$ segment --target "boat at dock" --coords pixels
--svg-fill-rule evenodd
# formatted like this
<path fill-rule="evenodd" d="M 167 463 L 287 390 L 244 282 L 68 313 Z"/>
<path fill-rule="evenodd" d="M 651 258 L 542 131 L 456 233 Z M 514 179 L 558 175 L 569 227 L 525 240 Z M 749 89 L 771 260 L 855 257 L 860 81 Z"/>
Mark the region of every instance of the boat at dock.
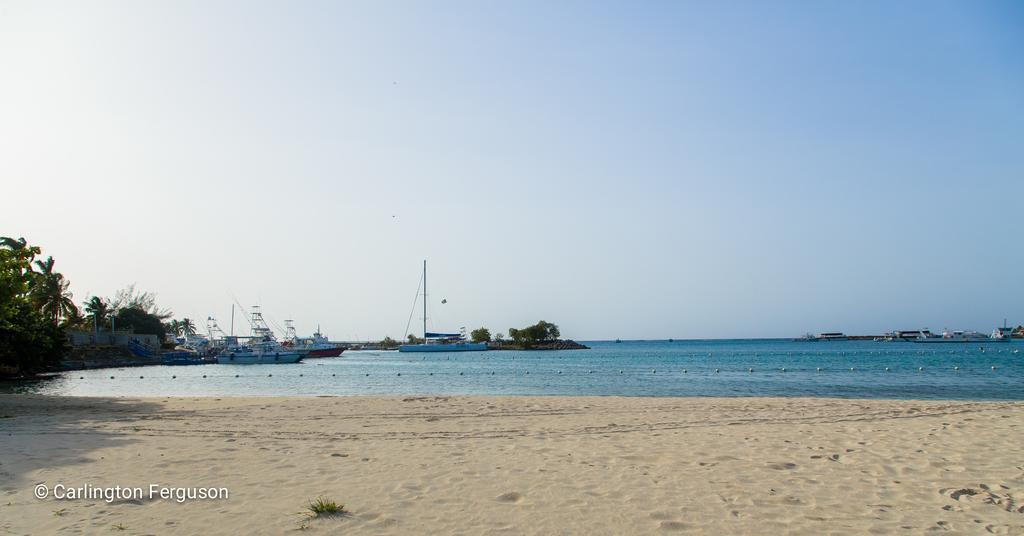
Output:
<path fill-rule="evenodd" d="M 225 348 L 217 357 L 217 363 L 222 364 L 280 364 L 297 363 L 303 358 L 297 351 L 288 349 L 273 340 L 265 340 L 232 347 Z"/>
<path fill-rule="evenodd" d="M 487 350 L 487 344 L 468 342 L 465 335 L 465 328 L 461 328 L 459 333 L 440 333 L 427 331 L 427 281 L 426 262 L 424 259 L 422 278 L 421 282 L 423 290 L 422 296 L 423 300 L 423 343 L 403 345 L 399 346 L 399 352 L 449 352 L 482 351 Z"/>
<path fill-rule="evenodd" d="M 330 342 L 326 337 L 321 334 L 319 326 L 314 334 L 310 337 L 298 337 L 291 320 L 285 320 L 286 331 L 285 340 L 282 344 L 284 347 L 296 350 L 305 357 L 312 358 L 338 357 L 346 350 L 345 346 L 338 345 Z"/>
<path fill-rule="evenodd" d="M 266 325 L 259 307 L 254 305 L 251 315 L 250 323 L 252 331 L 247 343 L 241 345 L 237 342 L 241 337 L 229 337 L 226 346 L 217 354 L 217 363 L 222 364 L 281 364 L 296 363 L 302 360 L 303 356 L 296 350 L 284 347 L 275 338 L 272 330 Z"/>

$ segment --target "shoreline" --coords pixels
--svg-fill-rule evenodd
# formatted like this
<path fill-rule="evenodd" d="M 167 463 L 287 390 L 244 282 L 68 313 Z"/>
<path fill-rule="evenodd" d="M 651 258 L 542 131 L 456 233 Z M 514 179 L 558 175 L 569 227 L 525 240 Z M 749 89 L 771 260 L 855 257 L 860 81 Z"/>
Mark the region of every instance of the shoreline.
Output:
<path fill-rule="evenodd" d="M 1024 439 L 1024 402 L 796 398 L 496 396 L 159 397 L 133 398 L 0 395 L 0 433 L 6 436 L 2 466 L 7 505 L 0 504 L 0 529 L 17 533 L 104 532 L 120 525 L 133 533 L 281 533 L 299 529 L 315 533 L 403 534 L 408 533 L 579 533 L 614 534 L 661 531 L 735 533 L 853 533 L 940 529 L 1024 534 L 1024 468 L 1017 454 Z M 226 487 L 230 497 L 214 501 L 33 499 L 33 485 L 205 487 Z M 310 499 L 322 496 L 346 504 L 347 516 L 311 518 L 299 514 Z"/>

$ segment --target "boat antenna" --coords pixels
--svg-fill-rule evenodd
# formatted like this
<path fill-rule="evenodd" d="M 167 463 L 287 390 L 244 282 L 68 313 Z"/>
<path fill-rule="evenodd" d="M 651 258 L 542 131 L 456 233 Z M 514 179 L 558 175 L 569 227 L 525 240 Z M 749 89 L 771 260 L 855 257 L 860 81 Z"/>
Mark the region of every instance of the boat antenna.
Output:
<path fill-rule="evenodd" d="M 427 280 L 426 261 L 424 258 L 423 265 L 423 328 L 424 344 L 426 344 L 427 334 Z"/>

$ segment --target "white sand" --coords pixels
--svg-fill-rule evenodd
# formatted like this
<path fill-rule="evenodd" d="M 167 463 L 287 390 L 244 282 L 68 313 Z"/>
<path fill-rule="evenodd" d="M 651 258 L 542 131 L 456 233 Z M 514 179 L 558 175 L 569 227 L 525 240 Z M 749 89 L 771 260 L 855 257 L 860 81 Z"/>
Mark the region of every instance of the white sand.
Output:
<path fill-rule="evenodd" d="M 7 534 L 95 533 L 100 534 L 280 534 L 303 529 L 311 533 L 468 534 L 622 534 L 659 532 L 852 534 L 949 530 L 965 533 L 1024 534 L 1024 403 L 980 403 L 790 399 L 514 397 L 416 397 L 118 399 L 0 396 L 0 532 Z M 123 501 L 34 499 L 35 484 L 78 486 L 221 486 L 229 488 L 230 499 L 179 504 L 168 500 Z M 322 495 L 344 503 L 350 516 L 309 519 L 301 513 L 308 499 Z"/>

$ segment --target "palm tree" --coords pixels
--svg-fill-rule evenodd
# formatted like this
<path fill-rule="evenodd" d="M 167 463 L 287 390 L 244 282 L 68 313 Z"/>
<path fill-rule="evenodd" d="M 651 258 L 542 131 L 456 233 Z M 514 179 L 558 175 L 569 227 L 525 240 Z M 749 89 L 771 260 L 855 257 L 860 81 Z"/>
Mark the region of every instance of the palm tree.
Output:
<path fill-rule="evenodd" d="M 83 304 L 85 311 L 93 316 L 97 328 L 105 324 L 107 316 L 111 313 L 109 303 L 102 298 L 97 296 L 92 296 L 88 301 Z"/>
<path fill-rule="evenodd" d="M 51 319 L 55 326 L 59 325 L 60 318 L 79 313 L 73 301 L 73 295 L 69 290 L 70 283 L 66 280 L 62 274 L 53 271 L 54 261 L 52 257 L 48 257 L 46 261 L 34 261 L 39 270 L 32 278 L 32 293 L 38 305 L 44 314 Z"/>
<path fill-rule="evenodd" d="M 30 264 L 39 250 L 37 247 L 32 247 L 28 246 L 26 239 L 23 237 L 16 239 L 5 237 L 0 237 L 0 246 L 9 248 L 10 250 L 18 252 L 23 251 L 29 254 L 28 261 Z M 29 266 L 29 271 L 31 271 L 31 266 Z"/>
<path fill-rule="evenodd" d="M 180 323 L 180 328 L 182 335 L 188 336 L 189 335 L 195 335 L 196 331 L 196 328 L 194 324 L 190 319 L 186 317 Z"/>
<path fill-rule="evenodd" d="M 61 327 L 66 330 L 70 329 L 81 330 L 87 330 L 91 328 L 91 323 L 88 317 L 83 316 L 77 308 L 68 314 L 61 323 Z"/>
<path fill-rule="evenodd" d="M 181 327 L 181 322 L 175 319 L 170 321 L 166 326 L 168 331 L 176 335 L 180 335 L 182 330 Z"/>

